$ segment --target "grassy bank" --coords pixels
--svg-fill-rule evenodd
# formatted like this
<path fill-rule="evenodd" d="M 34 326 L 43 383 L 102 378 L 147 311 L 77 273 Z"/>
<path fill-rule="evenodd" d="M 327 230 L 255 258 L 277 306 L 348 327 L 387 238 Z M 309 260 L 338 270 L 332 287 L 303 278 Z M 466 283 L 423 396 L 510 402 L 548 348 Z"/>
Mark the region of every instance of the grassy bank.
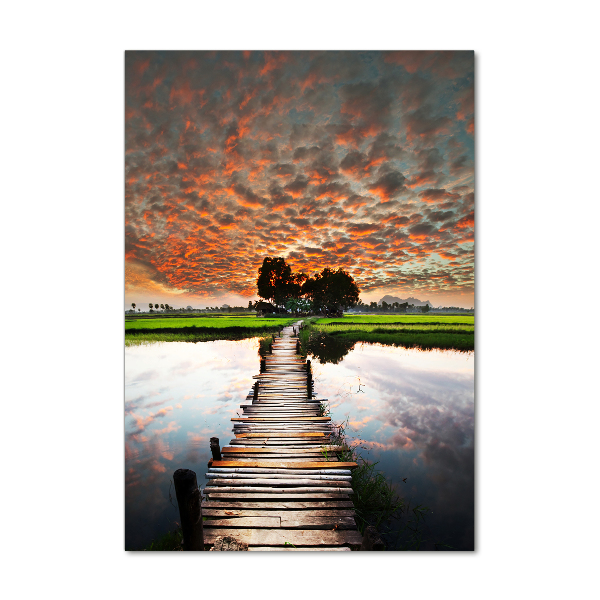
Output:
<path fill-rule="evenodd" d="M 312 320 L 302 332 L 303 349 L 316 356 L 322 361 L 336 363 L 352 349 L 356 343 L 362 342 L 425 349 L 450 349 L 464 351 L 474 350 L 474 316 L 417 315 L 405 316 L 396 315 L 386 316 L 362 316 L 348 315 L 341 318 Z"/>
<path fill-rule="evenodd" d="M 412 505 L 396 493 L 391 482 L 376 468 L 377 464 L 366 461 L 348 440 L 345 433 L 346 423 L 335 425 L 331 443 L 348 449 L 337 454 L 339 460 L 356 462 L 359 466 L 352 471 L 352 487 L 355 493 L 351 496 L 355 511 L 355 520 L 359 531 L 363 534 L 367 526 L 372 525 L 377 529 L 388 550 L 419 550 L 423 539 L 423 527 L 429 508 L 421 505 Z M 329 413 L 328 406 L 323 404 L 323 413 Z"/>
<path fill-rule="evenodd" d="M 297 319 L 291 318 L 264 318 L 228 315 L 224 316 L 188 317 L 166 317 L 162 315 L 125 319 L 125 342 L 126 346 L 157 342 L 177 341 L 196 342 L 224 339 L 244 339 L 277 332 L 286 325 L 293 323 Z"/>

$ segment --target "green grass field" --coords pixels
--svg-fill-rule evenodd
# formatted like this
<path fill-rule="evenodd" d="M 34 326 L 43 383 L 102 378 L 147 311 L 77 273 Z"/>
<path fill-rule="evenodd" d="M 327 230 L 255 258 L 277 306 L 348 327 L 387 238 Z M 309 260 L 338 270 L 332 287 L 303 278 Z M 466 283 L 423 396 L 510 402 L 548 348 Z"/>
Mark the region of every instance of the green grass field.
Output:
<path fill-rule="evenodd" d="M 251 329 L 259 331 L 269 328 L 273 328 L 282 327 L 296 320 L 292 318 L 258 318 L 254 316 L 222 316 L 216 317 L 211 315 L 204 317 L 203 316 L 197 317 L 152 317 L 136 319 L 125 319 L 125 331 L 144 330 L 169 330 L 186 328 L 211 329 L 223 329 L 236 328 Z"/>
<path fill-rule="evenodd" d="M 308 348 L 327 359 L 328 351 L 337 360 L 357 342 L 373 343 L 427 349 L 452 349 L 464 351 L 474 350 L 474 315 L 431 315 L 423 314 L 421 315 L 375 315 L 371 316 L 357 315 L 346 315 L 342 318 L 326 318 L 314 320 L 304 335 L 304 340 Z M 333 343 L 328 343 L 328 338 Z"/>
<path fill-rule="evenodd" d="M 400 323 L 455 323 L 474 324 L 474 315 L 455 315 L 427 314 L 402 315 L 359 315 L 345 314 L 343 318 L 323 318 L 316 321 L 317 324 L 339 323 L 363 323 L 368 324 L 379 323 L 383 324 Z"/>
<path fill-rule="evenodd" d="M 258 337 L 277 332 L 285 326 L 296 321 L 296 318 L 257 318 L 256 316 L 236 315 L 181 317 L 157 315 L 126 319 L 125 324 L 125 345 L 130 346 L 158 342 L 183 341 L 191 342 L 212 341 L 222 339 L 243 339 L 251 337 Z"/>

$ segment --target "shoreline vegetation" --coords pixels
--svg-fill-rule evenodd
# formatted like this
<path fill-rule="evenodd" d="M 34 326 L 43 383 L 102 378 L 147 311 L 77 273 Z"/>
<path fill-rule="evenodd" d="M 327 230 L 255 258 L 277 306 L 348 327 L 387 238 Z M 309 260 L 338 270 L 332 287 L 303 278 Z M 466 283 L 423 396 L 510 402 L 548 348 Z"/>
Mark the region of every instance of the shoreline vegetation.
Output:
<path fill-rule="evenodd" d="M 221 316 L 210 315 L 206 316 L 183 317 L 175 316 L 150 316 L 126 318 L 125 325 L 125 346 L 134 346 L 157 342 L 201 342 L 221 340 L 239 340 L 254 337 L 259 337 L 278 332 L 284 327 L 296 321 L 296 317 L 278 318 L 271 318 L 230 314 Z"/>
<path fill-rule="evenodd" d="M 419 314 L 363 315 L 346 313 L 343 317 L 325 318 L 298 315 L 289 317 L 273 316 L 263 317 L 233 314 L 197 316 L 163 315 L 149 315 L 125 317 L 125 346 L 132 346 L 149 343 L 176 341 L 194 342 L 213 341 L 222 339 L 233 340 L 260 337 L 278 332 L 283 327 L 303 318 L 308 326 L 300 332 L 303 349 L 328 362 L 327 354 L 338 355 L 337 362 L 359 342 L 398 346 L 409 348 L 473 351 L 475 344 L 474 315 Z"/>

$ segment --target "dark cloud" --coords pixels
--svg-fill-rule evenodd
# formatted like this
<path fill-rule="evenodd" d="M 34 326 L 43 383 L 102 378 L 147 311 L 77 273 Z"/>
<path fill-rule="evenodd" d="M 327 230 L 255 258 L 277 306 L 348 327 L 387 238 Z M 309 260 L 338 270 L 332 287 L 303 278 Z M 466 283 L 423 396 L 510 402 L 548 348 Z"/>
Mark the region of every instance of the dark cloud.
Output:
<path fill-rule="evenodd" d="M 430 280 L 432 289 L 449 290 L 466 276 L 459 269 L 472 268 L 472 228 L 468 220 L 474 206 L 472 124 L 473 112 L 472 53 L 288 52 L 127 52 L 126 57 L 125 132 L 126 142 L 125 237 L 127 268 L 126 296 L 136 302 L 138 292 L 165 293 L 164 301 L 176 302 L 168 293 L 197 295 L 237 293 L 254 296 L 256 271 L 266 253 L 278 252 L 290 259 L 292 266 L 310 270 L 342 264 L 360 276 L 359 283 L 373 290 L 384 281 L 371 271 L 382 269 L 392 274 L 397 265 L 412 259 L 414 268 L 434 252 L 460 257 L 461 262 L 412 279 L 421 285 Z M 415 218 L 416 205 L 423 209 Z"/>

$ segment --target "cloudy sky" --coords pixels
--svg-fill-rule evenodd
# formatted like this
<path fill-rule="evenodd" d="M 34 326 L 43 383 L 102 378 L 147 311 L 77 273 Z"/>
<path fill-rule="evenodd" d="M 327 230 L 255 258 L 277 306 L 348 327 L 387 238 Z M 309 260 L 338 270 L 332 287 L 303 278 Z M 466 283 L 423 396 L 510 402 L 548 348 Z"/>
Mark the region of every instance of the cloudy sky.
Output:
<path fill-rule="evenodd" d="M 125 78 L 125 304 L 155 302 L 181 306 L 245 305 L 256 298 L 256 275 L 264 256 L 284 256 L 293 269 L 310 274 L 327 266 L 344 268 L 357 280 L 363 302 L 378 300 L 386 294 L 430 300 L 433 305 L 474 306 L 474 56 L 472 52 L 252 52 L 127 52 Z"/>

